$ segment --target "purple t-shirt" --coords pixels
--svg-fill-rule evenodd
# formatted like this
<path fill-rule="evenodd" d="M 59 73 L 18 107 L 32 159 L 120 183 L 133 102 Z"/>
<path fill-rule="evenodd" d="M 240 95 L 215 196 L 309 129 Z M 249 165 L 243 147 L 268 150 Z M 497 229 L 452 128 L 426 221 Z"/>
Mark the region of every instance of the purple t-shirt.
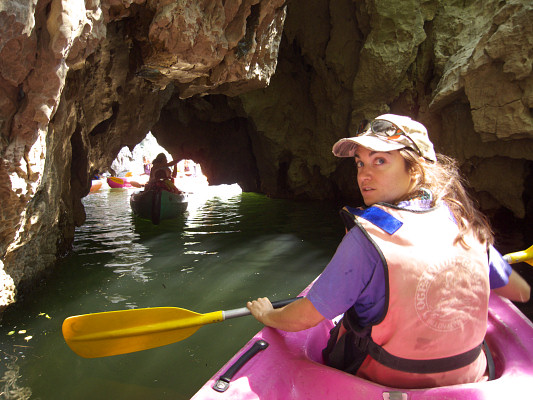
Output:
<path fill-rule="evenodd" d="M 353 227 L 344 237 L 332 258 L 321 275 L 317 279 L 306 296 L 320 313 L 327 319 L 332 319 L 341 314 L 353 306 L 359 318 L 359 322 L 363 326 L 381 319 L 385 306 L 385 296 L 386 288 L 383 264 L 377 250 L 365 235 L 359 228 Z M 489 260 L 489 280 L 491 289 L 504 286 L 508 283 L 511 267 L 494 247 L 490 246 L 488 254 Z"/>

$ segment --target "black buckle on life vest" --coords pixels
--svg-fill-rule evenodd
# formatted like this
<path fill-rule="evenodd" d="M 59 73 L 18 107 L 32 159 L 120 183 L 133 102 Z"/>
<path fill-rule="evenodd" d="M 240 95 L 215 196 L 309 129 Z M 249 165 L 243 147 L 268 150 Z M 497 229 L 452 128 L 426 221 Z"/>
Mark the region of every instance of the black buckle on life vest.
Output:
<path fill-rule="evenodd" d="M 353 332 L 355 333 L 354 341 L 355 345 L 360 351 L 368 354 L 369 352 L 369 348 L 370 342 L 373 340 L 368 336 L 362 336 L 357 333 L 358 332 Z"/>

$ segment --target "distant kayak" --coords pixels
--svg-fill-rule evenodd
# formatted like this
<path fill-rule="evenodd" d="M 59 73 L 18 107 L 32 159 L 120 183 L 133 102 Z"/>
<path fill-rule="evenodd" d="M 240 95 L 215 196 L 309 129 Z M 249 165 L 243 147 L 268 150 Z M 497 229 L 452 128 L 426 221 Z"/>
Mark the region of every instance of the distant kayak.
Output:
<path fill-rule="evenodd" d="M 128 179 L 128 178 L 111 177 L 107 177 L 107 182 L 110 188 L 124 188 L 131 187 L 131 185 Z"/>
<path fill-rule="evenodd" d="M 97 191 L 101 189 L 102 185 L 102 181 L 100 180 L 92 180 L 91 186 L 90 189 L 90 193 L 96 192 Z"/>
<path fill-rule="evenodd" d="M 265 327 L 195 394 L 192 400 L 255 399 L 281 400 L 364 399 L 397 399 L 406 400 L 429 399 L 454 399 L 469 400 L 517 398 L 528 398 L 533 380 L 533 324 L 510 301 L 492 293 L 490 297 L 487 334 L 486 339 L 494 359 L 496 379 L 489 381 L 413 390 L 387 387 L 324 365 L 321 352 L 326 345 L 333 322 L 325 320 L 313 328 L 298 332 L 287 332 Z M 238 365 L 237 360 L 243 360 L 243 365 Z"/>
<path fill-rule="evenodd" d="M 130 205 L 134 214 L 141 218 L 151 220 L 154 224 L 158 224 L 162 219 L 173 219 L 183 214 L 187 208 L 187 200 L 185 195 L 181 193 L 173 193 L 159 188 L 154 190 L 135 191 L 130 197 Z"/>

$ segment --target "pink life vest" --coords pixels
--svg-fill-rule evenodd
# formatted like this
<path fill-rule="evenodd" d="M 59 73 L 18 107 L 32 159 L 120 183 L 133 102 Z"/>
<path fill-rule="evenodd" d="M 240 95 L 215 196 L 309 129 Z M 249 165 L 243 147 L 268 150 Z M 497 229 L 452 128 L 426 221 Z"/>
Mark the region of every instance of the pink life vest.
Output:
<path fill-rule="evenodd" d="M 372 327 L 371 339 L 391 355 L 409 360 L 429 360 L 450 357 L 466 353 L 479 346 L 483 341 L 487 327 L 488 301 L 490 292 L 487 248 L 471 236 L 464 237 L 470 248 L 454 243 L 458 229 L 449 210 L 443 206 L 423 211 L 412 211 L 375 204 L 372 208 L 379 213 L 385 211 L 397 221 L 396 226 L 386 231 L 362 217 L 356 217 L 357 224 L 366 231 L 385 261 L 386 275 L 388 279 L 388 307 L 384 317 L 380 323 Z M 398 388 L 421 388 L 475 382 L 483 379 L 486 368 L 486 355 L 481 351 L 470 364 L 460 368 L 436 373 L 412 373 L 390 368 L 367 356 L 357 372 L 357 376 Z"/>

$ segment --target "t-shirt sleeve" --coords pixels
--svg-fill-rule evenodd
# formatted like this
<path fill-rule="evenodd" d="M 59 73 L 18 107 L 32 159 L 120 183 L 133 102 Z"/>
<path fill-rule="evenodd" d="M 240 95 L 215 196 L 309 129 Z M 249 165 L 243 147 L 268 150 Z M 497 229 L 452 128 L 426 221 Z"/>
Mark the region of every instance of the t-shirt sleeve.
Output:
<path fill-rule="evenodd" d="M 512 267 L 505 261 L 500 253 L 491 245 L 488 252 L 489 256 L 489 280 L 491 289 L 496 289 L 504 286 L 508 284 L 510 275 L 512 271 Z"/>
<path fill-rule="evenodd" d="M 327 319 L 332 319 L 354 306 L 363 319 L 372 319 L 374 314 L 381 314 L 384 305 L 385 291 L 384 269 L 378 251 L 360 229 L 354 226 L 344 237 L 332 258 L 320 276 L 316 280 L 306 296 L 320 313 Z"/>

